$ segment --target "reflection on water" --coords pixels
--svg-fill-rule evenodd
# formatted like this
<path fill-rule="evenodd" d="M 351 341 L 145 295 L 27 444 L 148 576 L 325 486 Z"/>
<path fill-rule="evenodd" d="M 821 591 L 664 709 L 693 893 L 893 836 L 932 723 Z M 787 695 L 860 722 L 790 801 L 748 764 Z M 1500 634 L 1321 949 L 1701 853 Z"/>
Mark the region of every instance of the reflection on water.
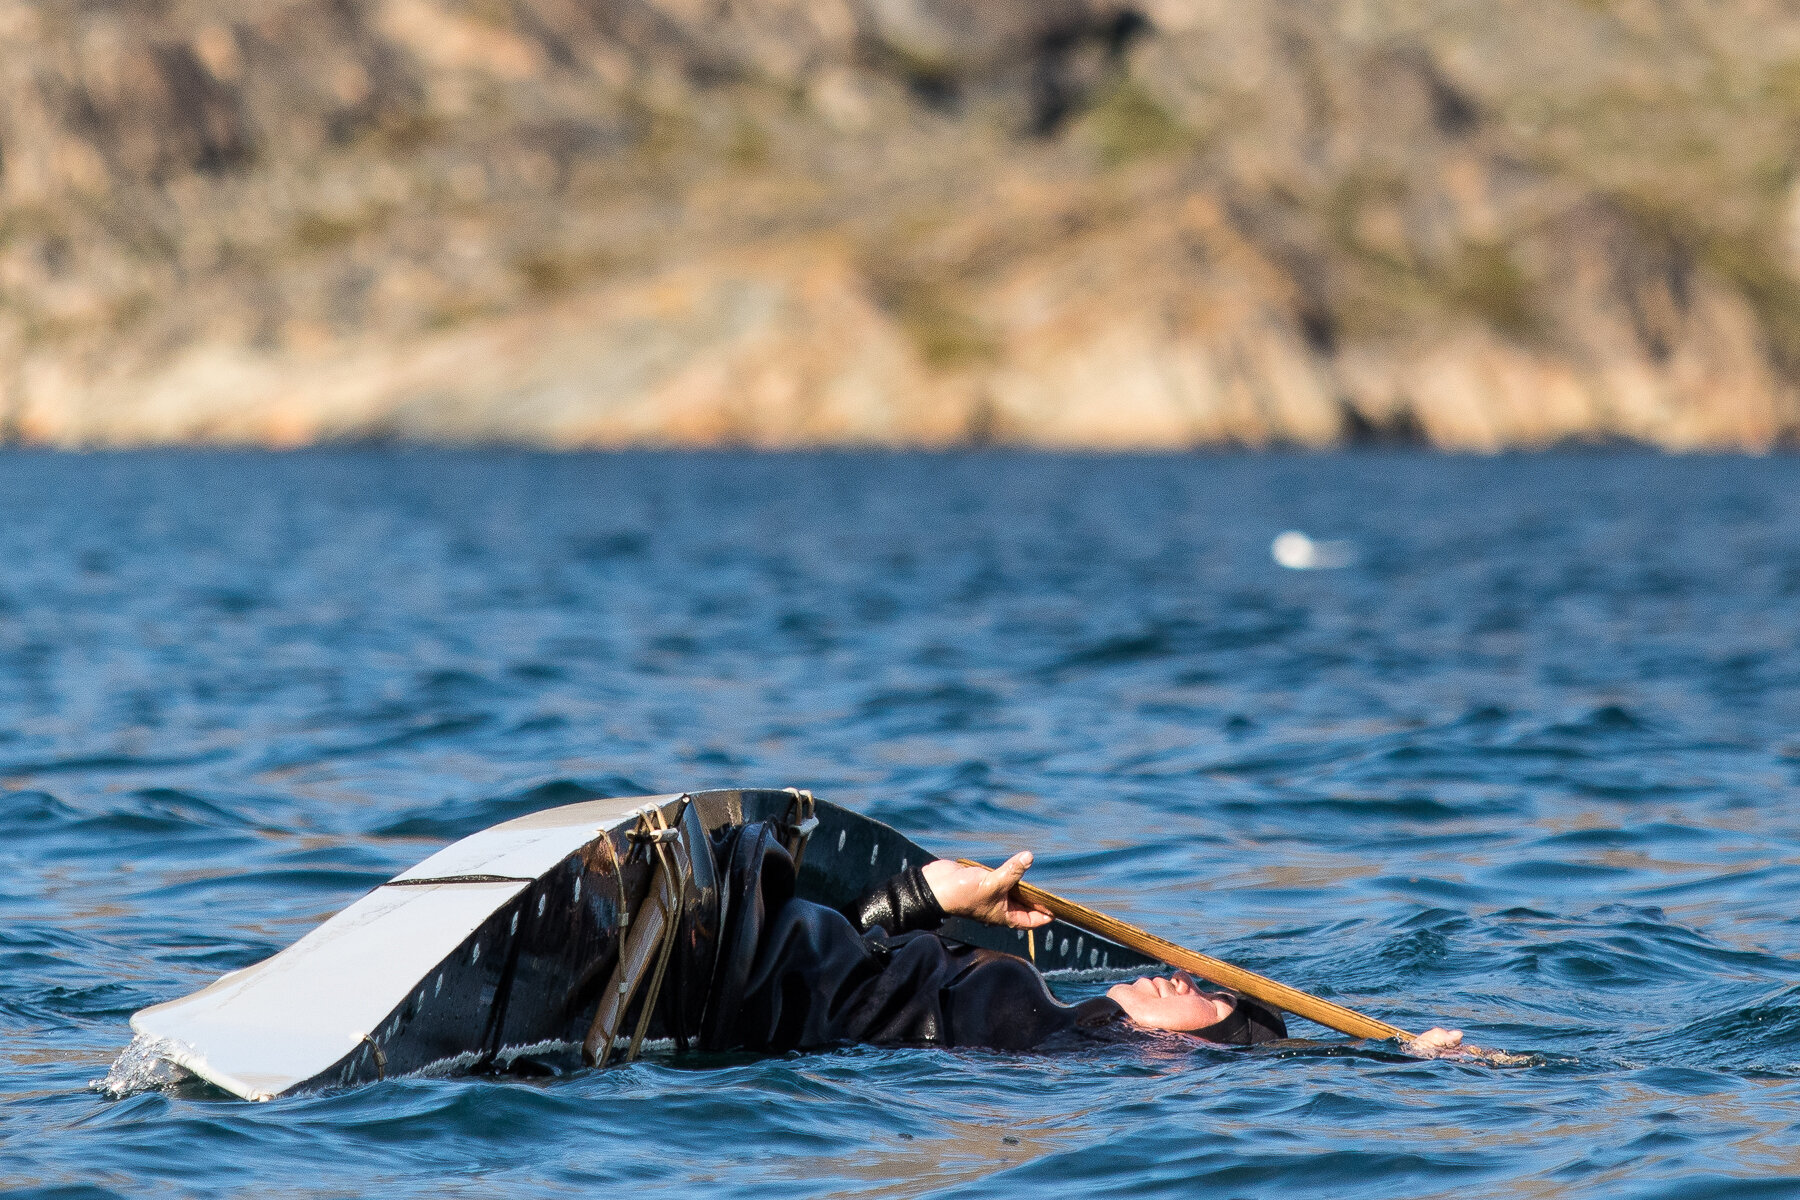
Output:
<path fill-rule="evenodd" d="M 9 1189 L 440 1195 L 661 1189 L 739 1195 L 1256 1194 L 1354 1196 L 1734 1195 L 1800 1169 L 1800 806 L 1800 462 L 1607 456 L 1469 460 L 1417 457 L 547 456 L 375 452 L 0 456 L 0 1056 L 0 1167 Z M 462 833 L 587 794 L 794 783 L 873 814 L 941 850 L 992 859 L 1030 845 L 1045 885 L 1403 1025 L 1456 1024 L 1539 1065 L 1506 1071 L 1337 1046 L 1187 1053 L 1164 1045 L 1045 1058 L 860 1049 L 774 1060 L 677 1058 L 542 1079 L 412 1079 L 254 1107 L 188 1082 L 109 1100 L 89 1087 L 128 1043 L 128 1014 L 270 954 L 376 883 Z M 1285 571 L 1270 555 L 1282 530 L 1327 531 L 1356 549 L 1340 569 Z M 1070 999 L 1105 988 L 1104 977 L 1058 979 Z"/>

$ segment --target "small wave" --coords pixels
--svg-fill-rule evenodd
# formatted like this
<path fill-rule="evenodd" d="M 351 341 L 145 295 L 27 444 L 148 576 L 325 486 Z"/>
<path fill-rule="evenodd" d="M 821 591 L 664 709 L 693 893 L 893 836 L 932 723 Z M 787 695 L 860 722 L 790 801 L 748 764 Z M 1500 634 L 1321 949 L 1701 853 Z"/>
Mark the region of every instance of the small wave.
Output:
<path fill-rule="evenodd" d="M 468 713 L 431 721 L 382 737 L 327 746 L 307 747 L 274 752 L 256 765 L 259 771 L 275 771 L 315 765 L 335 760 L 408 748 L 420 743 L 459 736 L 487 727 L 494 720 L 488 713 Z"/>
<path fill-rule="evenodd" d="M 1306 628 L 1306 616 L 1301 611 L 1273 609 L 1265 611 L 1260 608 L 1204 624 L 1185 617 L 1165 617 L 1147 622 L 1139 629 L 1102 636 L 1075 647 L 1041 667 L 1036 674 L 1051 682 L 1069 673 L 1165 659 L 1248 650 L 1277 643 Z"/>
<path fill-rule="evenodd" d="M 1160 657 L 1177 651 L 1183 635 L 1189 631 L 1187 623 L 1157 623 L 1136 632 L 1105 637 L 1073 651 L 1057 660 L 1049 669 L 1057 671 L 1125 663 Z"/>
<path fill-rule="evenodd" d="M 1687 977 L 1687 971 L 1662 959 L 1645 946 L 1614 946 L 1588 939 L 1568 939 L 1538 945 L 1511 957 L 1501 968 L 1520 975 L 1545 977 L 1558 983 L 1585 988 L 1605 988 L 1624 989 L 1651 982 L 1670 981 Z"/>
<path fill-rule="evenodd" d="M 17 1018 L 48 1026 L 74 1028 L 93 1021 L 124 1018 L 148 1002 L 146 994 L 137 988 L 118 983 L 105 983 L 91 986 L 42 986 L 25 996 L 0 998 L 0 1011 Z"/>
<path fill-rule="evenodd" d="M 12 777 L 93 772 L 124 772 L 187 767 L 208 764 L 229 757 L 229 751 L 217 750 L 187 755 L 167 756 L 141 756 L 108 754 L 71 757 L 0 765 L 0 776 Z"/>
<path fill-rule="evenodd" d="M 1405 930 L 1430 930 L 1442 935 L 1467 932 L 1475 928 L 1476 922 L 1462 912 L 1445 908 L 1431 907 L 1410 915 L 1392 920 L 1389 924 Z"/>
<path fill-rule="evenodd" d="M 526 718 L 516 723 L 507 732 L 511 734 L 538 734 L 549 733 L 566 728 L 570 723 L 567 717 L 557 714 L 543 714 Z"/>
<path fill-rule="evenodd" d="M 868 814 L 901 830 L 931 831 L 941 829 L 952 812 L 957 826 L 996 830 L 1043 827 L 1050 823 L 1036 796 L 1015 791 L 1006 774 L 981 760 L 962 760 L 947 768 L 934 768 L 894 789 L 898 799 L 875 798 L 864 809 Z"/>
<path fill-rule="evenodd" d="M 607 776 L 589 780 L 562 779 L 543 783 L 515 793 L 423 807 L 370 830 L 371 836 L 393 838 L 454 839 L 504 821 L 543 809 L 607 797 L 651 794 L 636 782 L 624 776 Z"/>
<path fill-rule="evenodd" d="M 860 716 L 886 722 L 890 734 L 955 732 L 992 724 L 990 718 L 1001 706 L 1000 696 L 989 689 L 957 683 L 922 688 L 898 689 L 881 692 L 865 700 L 860 707 Z"/>
<path fill-rule="evenodd" d="M 1010 807 L 983 796 L 969 796 L 955 789 L 931 791 L 915 801 L 874 801 L 866 807 L 867 814 L 899 829 L 935 830 L 944 826 L 947 812 L 953 811 L 957 825 L 995 831 L 1042 829 L 1054 824 L 1048 818 L 1024 805 Z"/>
<path fill-rule="evenodd" d="M 1493 868 L 1487 873 L 1494 879 L 1532 883 L 1565 884 L 1593 884 L 1625 878 L 1632 874 L 1632 868 L 1602 864 L 1542 859 L 1525 859 Z"/>
<path fill-rule="evenodd" d="M 1498 745 L 1437 745 L 1407 744 L 1385 751 L 1381 757 L 1392 763 L 1452 763 L 1452 769 L 1434 768 L 1431 773 L 1433 778 L 1481 781 L 1493 778 L 1497 762 L 1512 760 L 1546 760 L 1557 763 L 1580 761 L 1591 757 L 1585 750 L 1569 746 L 1515 743 Z"/>
<path fill-rule="evenodd" d="M 1459 820 L 1514 810 L 1517 806 L 1485 801 L 1475 804 L 1454 804 L 1419 793 L 1404 793 L 1393 797 L 1373 796 L 1334 796 L 1315 798 L 1262 798 L 1252 801 L 1229 801 L 1218 806 L 1221 811 L 1253 814 L 1284 811 L 1300 814 L 1318 814 L 1381 821 L 1395 820 L 1425 822 Z"/>
<path fill-rule="evenodd" d="M 1658 908 L 1607 904 L 1580 920 L 1558 919 L 1529 909 L 1495 914 L 1490 934 L 1515 943 L 1523 939 L 1529 944 L 1508 946 L 1494 963 L 1498 970 L 1518 976 L 1538 978 L 1583 989 L 1631 989 L 1649 985 L 1692 985 L 1701 980 L 1725 978 L 1779 978 L 1790 973 L 1790 964 L 1778 955 L 1728 946 L 1697 930 L 1669 921 Z"/>
<path fill-rule="evenodd" d="M 650 545 L 650 537 L 646 532 L 634 530 L 622 530 L 601 534 L 580 536 L 569 539 L 569 551 L 574 558 L 590 564 L 597 565 L 621 559 L 633 559 L 643 557 Z"/>
<path fill-rule="evenodd" d="M 10 840 L 53 840 L 67 836 L 72 846 L 87 855 L 95 844 L 136 847 L 159 853 L 193 854 L 193 835 L 232 836 L 272 831 L 272 827 L 221 801 L 210 800 L 190 792 L 155 787 L 76 805 L 41 790 L 0 794 L 0 835 Z"/>
<path fill-rule="evenodd" d="M 428 673 L 419 680 L 419 691 L 434 704 L 448 705 L 452 703 L 481 700 L 510 694 L 513 689 L 477 673 L 462 669 L 443 669 Z"/>
<path fill-rule="evenodd" d="M 1602 705 L 1594 708 L 1576 720 L 1553 723 L 1542 729 L 1542 735 L 1580 739 L 1604 739 L 1626 734 L 1656 731 L 1654 723 L 1617 703 Z"/>
<path fill-rule="evenodd" d="M 79 824 L 87 828 L 99 826 L 119 832 L 137 832 L 164 835 L 193 830 L 216 830 L 225 829 L 251 831 L 265 827 L 244 814 L 189 792 L 165 788 L 152 788 L 133 792 L 125 803 L 103 814 L 90 815 Z"/>
<path fill-rule="evenodd" d="M 1568 831 L 1552 834 L 1529 844 L 1536 847 L 1618 848 L 1674 842 L 1687 843 L 1716 840 L 1715 832 L 1702 828 L 1665 822 L 1653 822 L 1628 828 L 1599 828 Z"/>
<path fill-rule="evenodd" d="M 1410 980 L 1442 971 L 1451 954 L 1451 942 L 1442 931 L 1432 928 L 1413 930 L 1385 942 L 1376 950 L 1375 959 L 1390 982 Z"/>
<path fill-rule="evenodd" d="M 1800 984 L 1783 988 L 1750 1003 L 1722 1010 L 1713 1008 L 1675 1028 L 1627 1043 L 1629 1053 L 1691 1063 L 1702 1061 L 1719 1068 L 1757 1068 L 1785 1072 L 1794 1072 L 1796 1055 L 1800 1050 Z"/>
<path fill-rule="evenodd" d="M 0 793 L 0 832 L 12 837 L 26 836 L 39 830 L 64 826 L 78 818 L 79 812 L 48 792 L 31 790 Z"/>

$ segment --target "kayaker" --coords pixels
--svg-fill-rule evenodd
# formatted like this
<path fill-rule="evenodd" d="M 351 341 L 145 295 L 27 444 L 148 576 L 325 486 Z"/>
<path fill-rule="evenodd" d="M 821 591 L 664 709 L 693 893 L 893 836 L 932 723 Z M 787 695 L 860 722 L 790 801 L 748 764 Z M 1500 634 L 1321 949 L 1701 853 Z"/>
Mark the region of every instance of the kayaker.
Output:
<path fill-rule="evenodd" d="M 1190 1033 L 1203 1040 L 1239 1044 L 1270 1040 L 1259 1035 L 1267 1028 L 1279 1028 L 1281 1038 L 1287 1035 L 1281 1015 L 1225 989 L 1207 988 L 1187 973 L 1179 970 L 1172 975 L 1143 977 L 1111 987 L 1105 996 L 1119 1006 L 1127 1020 L 1143 1029 Z M 1019 899 L 1015 887 L 1034 860 L 1031 851 L 1022 851 L 992 870 L 939 859 L 920 868 L 920 874 L 945 915 L 962 915 L 991 924 L 1031 930 L 1050 923 L 1050 912 Z M 1462 1042 L 1462 1031 L 1434 1027 L 1415 1038 L 1409 1049 L 1424 1054 L 1455 1049 Z M 1239 1033 L 1240 1019 L 1252 1034 L 1247 1040 Z"/>
<path fill-rule="evenodd" d="M 872 890 L 844 913 L 794 897 L 794 865 L 775 825 L 765 822 L 725 830 L 714 847 L 723 897 L 720 945 L 698 1042 L 703 1049 L 783 1051 L 856 1043 L 980 1047 L 1008 1051 L 1066 1047 L 1099 1041 L 1124 1041 L 1172 1031 L 1217 1044 L 1252 1045 L 1288 1036 L 1280 1013 L 1232 992 L 1204 988 L 1186 974 L 1145 978 L 1113 986 L 1105 995 L 1067 1006 L 1055 999 L 1041 974 L 1026 959 L 941 938 L 934 931 L 951 915 L 1027 931 L 1050 923 L 1050 914 L 1019 899 L 1014 889 L 1033 859 L 1024 851 L 993 870 L 940 860 L 901 872 Z M 1433 1029 L 1412 1047 L 1421 1054 L 1449 1050 L 1461 1042 L 1461 1032 Z"/>

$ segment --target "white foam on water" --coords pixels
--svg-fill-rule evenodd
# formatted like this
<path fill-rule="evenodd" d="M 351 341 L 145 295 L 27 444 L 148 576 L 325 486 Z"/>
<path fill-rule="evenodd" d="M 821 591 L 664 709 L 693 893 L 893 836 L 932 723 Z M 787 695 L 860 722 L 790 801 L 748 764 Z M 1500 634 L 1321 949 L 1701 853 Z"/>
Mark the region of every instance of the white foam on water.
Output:
<path fill-rule="evenodd" d="M 137 1035 L 111 1065 L 105 1078 L 90 1081 L 89 1088 L 116 1100 L 145 1091 L 170 1087 L 192 1078 L 192 1073 L 172 1062 L 172 1055 L 179 1052 L 179 1047 L 169 1039 L 148 1035 Z"/>
<path fill-rule="evenodd" d="M 503 1047 L 495 1054 L 494 1059 L 502 1068 L 509 1068 L 518 1058 L 525 1056 L 580 1049 L 580 1043 L 558 1039 L 549 1039 L 525 1045 L 512 1045 Z"/>

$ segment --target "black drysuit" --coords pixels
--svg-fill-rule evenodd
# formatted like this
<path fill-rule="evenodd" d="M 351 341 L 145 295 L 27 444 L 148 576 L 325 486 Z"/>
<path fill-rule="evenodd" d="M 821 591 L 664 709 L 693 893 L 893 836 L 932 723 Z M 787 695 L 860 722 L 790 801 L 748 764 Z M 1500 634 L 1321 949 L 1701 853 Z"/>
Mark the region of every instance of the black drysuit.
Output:
<path fill-rule="evenodd" d="M 795 863 L 769 823 L 759 823 L 723 831 L 714 848 L 723 907 L 719 949 L 700 1040 L 702 1048 L 783 1051 L 853 1043 L 980 1047 L 1011 1051 L 1132 1038 L 1138 1034 L 1115 1001 L 1100 996 L 1069 1007 L 1055 1000 L 1035 966 L 1016 956 L 946 940 L 932 932 L 945 917 L 917 867 L 878 886 L 844 914 L 794 896 Z M 1240 997 L 1234 1015 L 1196 1035 L 1214 1042 L 1249 1044 L 1287 1036 L 1280 1014 Z"/>

